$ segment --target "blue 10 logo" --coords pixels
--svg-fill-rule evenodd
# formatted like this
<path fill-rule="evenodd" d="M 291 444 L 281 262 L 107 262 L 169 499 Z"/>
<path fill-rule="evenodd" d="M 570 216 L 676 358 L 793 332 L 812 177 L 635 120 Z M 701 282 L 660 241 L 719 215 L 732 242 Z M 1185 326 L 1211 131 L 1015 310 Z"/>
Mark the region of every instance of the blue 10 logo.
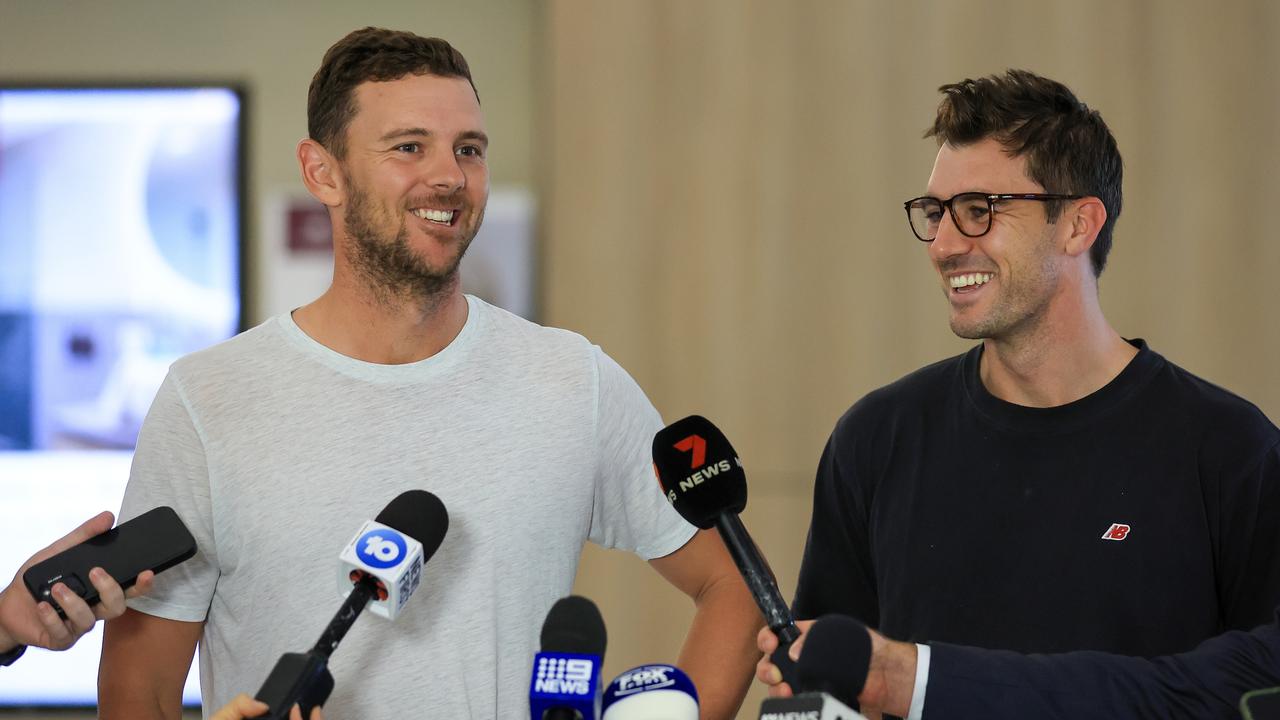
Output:
<path fill-rule="evenodd" d="M 407 553 L 407 547 L 403 538 L 396 532 L 383 529 L 376 529 L 363 534 L 356 544 L 357 555 L 360 561 L 372 567 L 383 569 L 394 567 L 402 561 Z"/>

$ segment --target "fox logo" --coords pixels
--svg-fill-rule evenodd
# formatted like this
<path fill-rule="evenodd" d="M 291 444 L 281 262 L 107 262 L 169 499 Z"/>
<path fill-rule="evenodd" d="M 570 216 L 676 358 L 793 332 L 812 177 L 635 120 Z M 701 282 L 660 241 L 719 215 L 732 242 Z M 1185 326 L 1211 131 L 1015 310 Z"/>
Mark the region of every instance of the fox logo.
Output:
<path fill-rule="evenodd" d="M 1122 541 L 1126 539 L 1131 529 L 1130 525 L 1118 523 L 1113 523 L 1110 527 L 1101 537 L 1101 539 L 1115 541 Z"/>

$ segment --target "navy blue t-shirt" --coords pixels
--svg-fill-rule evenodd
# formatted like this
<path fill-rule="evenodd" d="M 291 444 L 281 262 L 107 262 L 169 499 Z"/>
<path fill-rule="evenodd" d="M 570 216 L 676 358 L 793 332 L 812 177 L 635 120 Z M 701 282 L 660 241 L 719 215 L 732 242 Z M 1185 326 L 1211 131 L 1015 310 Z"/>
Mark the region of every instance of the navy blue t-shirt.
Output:
<path fill-rule="evenodd" d="M 861 399 L 839 420 L 823 454 L 817 475 L 813 515 L 794 606 L 797 617 L 812 618 L 829 613 L 851 614 L 895 639 L 944 642 L 1029 652 L 1055 652 L 1085 649 L 1146 656 L 1182 652 L 1227 629 L 1248 629 L 1267 621 L 1280 599 L 1280 432 L 1254 405 L 1173 365 L 1137 340 L 1138 354 L 1111 383 L 1083 399 L 1055 408 L 1031 408 L 1004 402 L 984 389 L 978 371 L 982 347 L 922 369 Z"/>

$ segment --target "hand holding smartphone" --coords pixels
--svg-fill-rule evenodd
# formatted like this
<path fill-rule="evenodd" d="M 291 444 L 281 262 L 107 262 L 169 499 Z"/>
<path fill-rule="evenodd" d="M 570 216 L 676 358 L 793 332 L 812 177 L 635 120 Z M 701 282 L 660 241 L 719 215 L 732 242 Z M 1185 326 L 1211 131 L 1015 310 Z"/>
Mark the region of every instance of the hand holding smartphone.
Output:
<path fill-rule="evenodd" d="M 23 575 L 24 584 L 37 602 L 47 601 L 64 620 L 66 616 L 52 594 L 52 587 L 60 582 L 91 606 L 100 602 L 99 594 L 89 578 L 90 569 L 99 566 L 115 579 L 123 590 L 134 585 L 139 574 L 147 570 L 158 573 L 191 558 L 196 552 L 195 540 L 172 508 L 161 506 L 30 567 Z"/>

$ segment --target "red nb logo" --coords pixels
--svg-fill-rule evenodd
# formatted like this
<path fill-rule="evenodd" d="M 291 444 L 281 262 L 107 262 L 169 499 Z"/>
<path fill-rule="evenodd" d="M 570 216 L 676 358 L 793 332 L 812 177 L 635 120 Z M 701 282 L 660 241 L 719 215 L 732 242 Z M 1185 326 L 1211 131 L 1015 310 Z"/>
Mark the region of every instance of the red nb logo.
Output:
<path fill-rule="evenodd" d="M 1120 541 L 1125 540 L 1130 531 L 1130 526 L 1126 524 L 1113 523 L 1101 539 L 1107 540 Z"/>
<path fill-rule="evenodd" d="M 674 444 L 674 447 L 679 450 L 692 453 L 691 463 L 691 468 L 695 469 L 701 466 L 705 463 L 706 446 L 706 441 L 701 437 L 697 435 L 691 435 Z"/>

